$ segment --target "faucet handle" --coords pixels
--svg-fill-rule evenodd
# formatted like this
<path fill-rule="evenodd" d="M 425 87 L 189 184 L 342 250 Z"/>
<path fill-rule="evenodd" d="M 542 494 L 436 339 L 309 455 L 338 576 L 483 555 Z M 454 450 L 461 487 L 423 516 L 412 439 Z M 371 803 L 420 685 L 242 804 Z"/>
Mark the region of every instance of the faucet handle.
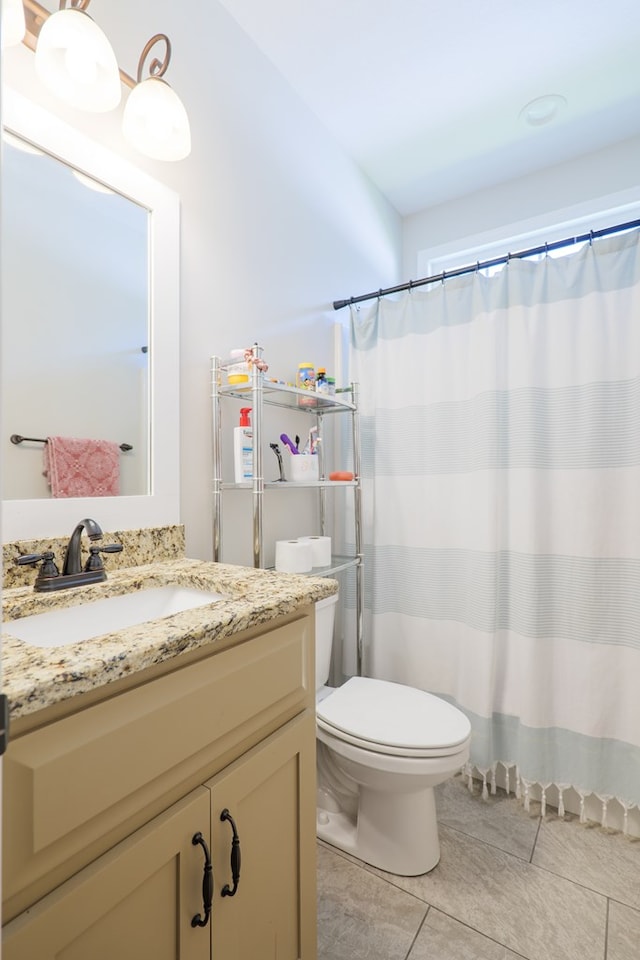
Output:
<path fill-rule="evenodd" d="M 103 569 L 103 562 L 100 553 L 116 553 L 121 552 L 123 548 L 122 544 L 114 543 L 102 546 L 90 545 L 90 554 L 84 568 L 85 572 L 99 570 Z"/>
<path fill-rule="evenodd" d="M 17 557 L 14 562 L 18 565 L 35 565 L 42 560 L 42 565 L 38 574 L 38 578 L 47 577 L 57 577 L 59 574 L 59 570 L 55 562 L 53 551 L 46 551 L 40 554 L 30 554 Z"/>

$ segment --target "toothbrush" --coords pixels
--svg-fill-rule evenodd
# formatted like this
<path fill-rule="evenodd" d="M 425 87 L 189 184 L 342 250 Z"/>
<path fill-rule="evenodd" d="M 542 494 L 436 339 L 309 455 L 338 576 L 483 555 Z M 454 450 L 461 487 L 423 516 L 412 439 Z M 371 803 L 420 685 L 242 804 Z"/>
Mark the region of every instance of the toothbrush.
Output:
<path fill-rule="evenodd" d="M 297 446 L 287 435 L 283 433 L 280 437 L 281 442 L 287 446 L 292 454 L 296 455 L 300 453 Z"/>

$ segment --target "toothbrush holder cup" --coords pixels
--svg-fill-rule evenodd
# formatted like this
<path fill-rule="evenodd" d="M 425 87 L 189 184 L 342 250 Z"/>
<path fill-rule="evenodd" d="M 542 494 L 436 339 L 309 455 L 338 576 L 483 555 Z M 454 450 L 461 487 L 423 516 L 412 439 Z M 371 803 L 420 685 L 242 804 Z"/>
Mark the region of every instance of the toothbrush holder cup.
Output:
<path fill-rule="evenodd" d="M 319 481 L 319 459 L 317 455 L 303 454 L 298 455 L 292 455 L 289 459 L 291 481 L 297 483 L 302 483 L 315 481 Z"/>

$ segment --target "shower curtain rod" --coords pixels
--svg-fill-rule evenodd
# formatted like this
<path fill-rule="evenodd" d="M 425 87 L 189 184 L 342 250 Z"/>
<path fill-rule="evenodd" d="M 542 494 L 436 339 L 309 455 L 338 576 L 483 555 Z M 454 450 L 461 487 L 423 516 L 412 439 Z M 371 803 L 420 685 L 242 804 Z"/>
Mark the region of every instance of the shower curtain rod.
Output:
<path fill-rule="evenodd" d="M 416 287 L 475 272 L 479 270 L 507 263 L 512 259 L 522 259 L 554 250 L 632 229 L 640 226 L 640 218 L 625 223 L 597 230 L 592 230 L 585 234 L 557 241 L 503 256 L 454 269 L 449 271 L 443 271 L 436 275 L 405 283 L 347 299 L 333 301 L 334 311 L 350 305 L 396 293 L 411 290 Z"/>

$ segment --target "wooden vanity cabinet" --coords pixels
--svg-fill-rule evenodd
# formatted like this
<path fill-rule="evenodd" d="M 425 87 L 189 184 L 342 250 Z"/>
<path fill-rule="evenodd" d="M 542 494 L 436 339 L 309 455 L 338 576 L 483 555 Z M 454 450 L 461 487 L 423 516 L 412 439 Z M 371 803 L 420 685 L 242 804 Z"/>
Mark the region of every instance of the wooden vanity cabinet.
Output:
<path fill-rule="evenodd" d="M 2 960 L 143 960 L 206 960 L 316 960 L 315 848 L 315 724 L 313 666 L 313 619 L 308 612 L 230 647 L 16 738 L 9 748 L 5 770 L 5 860 L 4 893 L 10 919 L 3 929 Z M 191 925 L 196 914 L 203 918 L 204 847 L 192 839 L 199 832 L 211 856 L 214 892 L 207 926 Z M 230 861 L 234 832 L 240 848 L 240 874 L 235 891 Z M 164 725 L 170 715 L 182 734 L 169 737 Z M 101 768 L 100 782 L 87 790 L 85 780 Z M 91 790 L 101 796 L 90 803 Z"/>

